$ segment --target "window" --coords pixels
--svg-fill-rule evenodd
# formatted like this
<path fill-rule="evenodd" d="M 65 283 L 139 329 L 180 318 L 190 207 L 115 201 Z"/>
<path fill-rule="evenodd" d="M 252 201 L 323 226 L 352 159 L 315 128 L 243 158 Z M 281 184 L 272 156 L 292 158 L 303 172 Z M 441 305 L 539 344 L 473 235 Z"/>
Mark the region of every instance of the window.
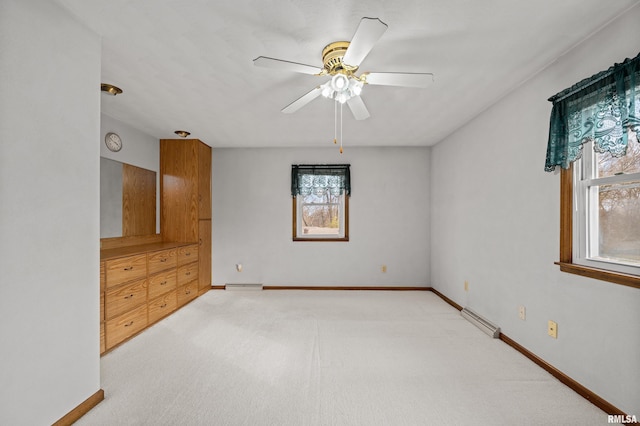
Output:
<path fill-rule="evenodd" d="M 561 165 L 561 215 L 559 268 L 563 271 L 630 286 L 640 288 L 640 140 L 640 54 L 589 78 L 550 98 L 553 104 L 545 170 L 550 171 Z"/>
<path fill-rule="evenodd" d="M 625 273 L 640 275 L 640 145 L 635 139 L 635 133 L 631 132 L 626 156 L 614 157 L 610 152 L 600 153 L 592 149 L 593 141 L 585 144 L 583 157 L 575 163 L 573 195 L 576 202 L 576 208 L 573 217 L 573 240 L 577 242 L 573 249 L 573 258 L 575 263 Z"/>
<path fill-rule="evenodd" d="M 349 241 L 348 226 L 348 203 L 351 189 L 349 165 L 292 165 L 292 181 L 291 185 L 293 201 L 293 241 Z"/>

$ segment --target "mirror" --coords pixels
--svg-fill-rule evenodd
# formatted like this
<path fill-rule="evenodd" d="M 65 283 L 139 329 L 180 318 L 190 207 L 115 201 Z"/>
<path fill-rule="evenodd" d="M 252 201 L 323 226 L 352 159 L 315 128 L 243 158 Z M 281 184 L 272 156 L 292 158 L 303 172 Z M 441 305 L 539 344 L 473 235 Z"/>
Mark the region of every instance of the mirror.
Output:
<path fill-rule="evenodd" d="M 148 235 L 156 234 L 156 203 L 157 199 L 156 182 L 156 172 L 101 157 L 100 162 L 100 238 Z"/>

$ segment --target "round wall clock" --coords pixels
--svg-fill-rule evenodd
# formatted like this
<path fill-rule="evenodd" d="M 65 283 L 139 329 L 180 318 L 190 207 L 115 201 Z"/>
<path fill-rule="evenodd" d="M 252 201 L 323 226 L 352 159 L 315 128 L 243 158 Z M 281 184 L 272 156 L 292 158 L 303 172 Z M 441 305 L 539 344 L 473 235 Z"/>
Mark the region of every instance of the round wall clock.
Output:
<path fill-rule="evenodd" d="M 105 143 L 107 147 L 110 151 L 117 152 L 121 150 L 122 148 L 122 140 L 118 134 L 111 132 L 110 132 L 106 134 L 105 139 Z"/>

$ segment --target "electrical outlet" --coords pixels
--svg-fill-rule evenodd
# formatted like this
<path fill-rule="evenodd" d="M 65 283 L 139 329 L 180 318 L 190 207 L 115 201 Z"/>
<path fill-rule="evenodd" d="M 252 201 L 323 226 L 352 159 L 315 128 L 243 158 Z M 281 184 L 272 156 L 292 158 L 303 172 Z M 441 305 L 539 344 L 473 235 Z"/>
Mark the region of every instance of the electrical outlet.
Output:
<path fill-rule="evenodd" d="M 381 267 L 381 271 L 382 273 L 386 273 L 387 271 L 387 267 L 386 265 L 382 265 Z"/>
<path fill-rule="evenodd" d="M 548 323 L 548 335 L 556 339 L 557 339 L 558 328 L 557 323 L 551 320 L 549 320 Z"/>
<path fill-rule="evenodd" d="M 464 291 L 468 291 L 469 289 L 469 284 L 467 280 L 465 280 L 464 283 Z"/>
<path fill-rule="evenodd" d="M 527 319 L 526 318 L 526 311 L 525 307 L 521 305 L 522 306 L 519 306 L 518 314 L 520 319 L 523 320 Z"/>

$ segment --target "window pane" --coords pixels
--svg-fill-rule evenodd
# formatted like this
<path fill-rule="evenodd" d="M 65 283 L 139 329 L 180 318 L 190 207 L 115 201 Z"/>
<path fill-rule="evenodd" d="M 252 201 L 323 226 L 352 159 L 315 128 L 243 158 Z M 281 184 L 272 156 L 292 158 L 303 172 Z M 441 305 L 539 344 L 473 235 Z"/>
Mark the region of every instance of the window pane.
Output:
<path fill-rule="evenodd" d="M 302 205 L 303 234 L 339 235 L 339 205 Z"/>
<path fill-rule="evenodd" d="M 599 187 L 598 192 L 599 205 L 598 212 L 598 219 L 599 230 L 598 235 L 592 235 L 592 238 L 598 238 L 597 245 L 599 252 L 599 257 L 610 260 L 628 262 L 640 265 L 640 180 L 611 185 L 603 185 Z"/>
<path fill-rule="evenodd" d="M 317 188 L 310 194 L 301 198 L 301 216 L 302 234 L 309 236 L 313 235 L 336 236 L 340 235 L 340 228 L 342 195 L 335 195 L 329 188 L 321 190 Z"/>
<path fill-rule="evenodd" d="M 628 141 L 627 151 L 626 155 L 618 158 L 612 156 L 610 152 L 602 153 L 595 153 L 597 165 L 597 177 L 603 177 L 612 176 L 618 174 L 628 174 L 640 172 L 640 145 L 636 138 L 636 134 L 634 131 L 630 131 Z"/>

